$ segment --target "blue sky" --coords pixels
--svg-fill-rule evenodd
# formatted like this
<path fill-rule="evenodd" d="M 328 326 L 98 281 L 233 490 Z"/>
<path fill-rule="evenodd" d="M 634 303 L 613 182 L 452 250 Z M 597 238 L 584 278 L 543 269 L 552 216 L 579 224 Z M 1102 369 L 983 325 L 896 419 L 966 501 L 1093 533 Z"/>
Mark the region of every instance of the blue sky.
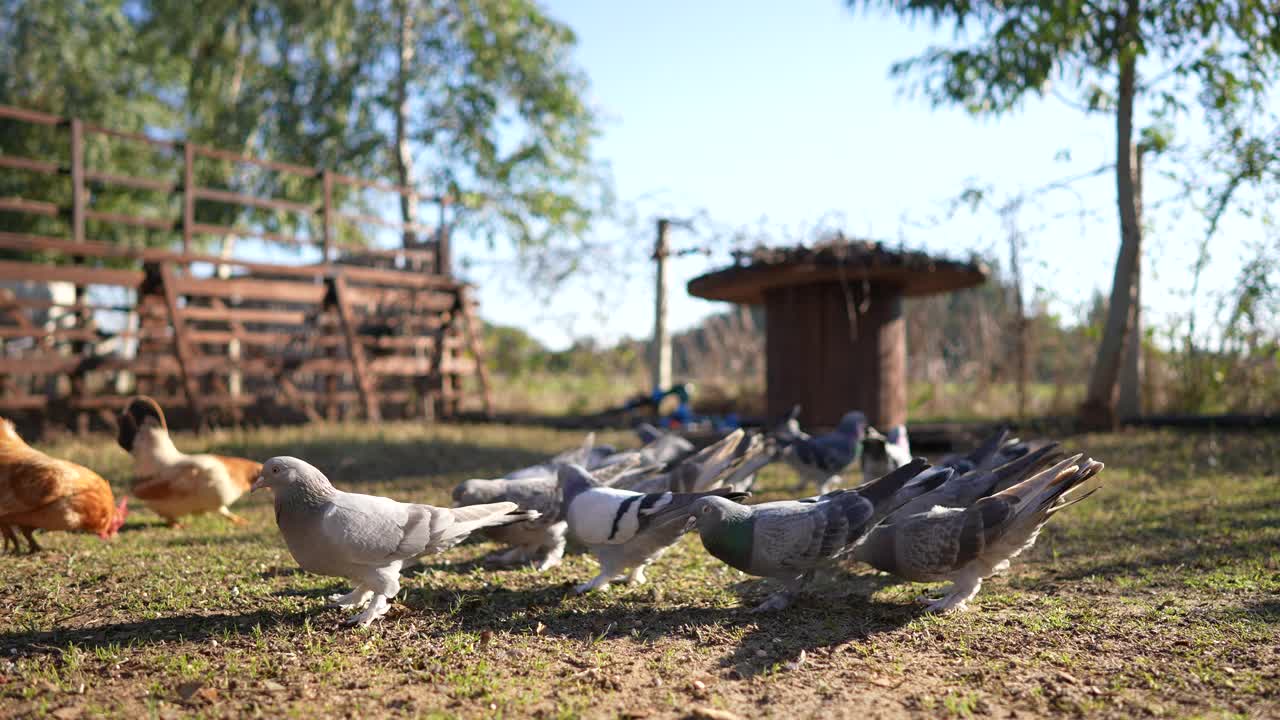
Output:
<path fill-rule="evenodd" d="M 977 119 L 953 109 L 932 109 L 887 74 L 891 62 L 916 55 L 932 42 L 947 42 L 950 35 L 875 13 L 851 12 L 834 0 L 621 3 L 586 0 L 551 0 L 546 7 L 579 34 L 577 60 L 591 81 L 591 101 L 606 119 L 596 154 L 611 167 L 619 197 L 643 222 L 602 224 L 592 237 L 620 258 L 617 272 L 573 280 L 547 304 L 539 302 L 513 264 L 513 252 L 458 238 L 455 253 L 473 261 L 464 273 L 479 285 L 482 314 L 491 321 L 524 327 L 551 346 L 562 347 L 576 337 L 648 336 L 652 323 L 652 269 L 643 259 L 653 240 L 648 218 L 660 213 L 704 216 L 695 232 L 673 235 L 676 248 L 706 243 L 725 227 L 766 227 L 775 242 L 805 241 L 818 224 L 956 257 L 993 249 L 1003 258 L 1008 247 L 999 220 L 992 212 L 940 218 L 947 202 L 973 180 L 1010 195 L 1112 162 L 1114 134 L 1106 116 L 1086 117 L 1057 99 L 1030 100 L 1020 112 L 1001 119 Z M 1059 312 L 1073 313 L 1098 288 L 1109 290 L 1118 243 L 1113 175 L 1103 174 L 1024 212 L 1028 290 L 1042 289 Z M 1189 307 L 1186 291 L 1202 225 L 1194 215 L 1153 217 L 1154 231 L 1147 235 L 1145 305 L 1154 317 L 1165 320 Z M 1217 244 L 1202 287 L 1225 289 L 1263 232 L 1259 224 L 1232 219 Z M 686 280 L 727 261 L 727 254 L 674 261 L 672 325 L 685 328 L 725 306 L 692 298 L 685 292 Z M 1172 186 L 1149 182 L 1148 204 L 1172 192 Z M 1083 209 L 1097 212 L 1097 220 L 1051 217 Z"/>

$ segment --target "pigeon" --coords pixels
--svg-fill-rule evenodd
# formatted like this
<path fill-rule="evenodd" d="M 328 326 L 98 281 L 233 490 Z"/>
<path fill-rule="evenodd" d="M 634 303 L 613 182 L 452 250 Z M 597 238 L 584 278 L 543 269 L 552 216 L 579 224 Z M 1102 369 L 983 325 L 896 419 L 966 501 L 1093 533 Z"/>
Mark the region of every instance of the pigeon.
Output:
<path fill-rule="evenodd" d="M 866 417 L 860 411 L 850 411 L 844 415 L 833 432 L 813 437 L 799 436 L 787 446 L 782 456 L 801 478 L 801 486 L 809 482 L 817 484 L 819 493 L 828 493 L 841 481 L 840 474 L 858 459 L 862 448 L 861 441 L 867 426 Z"/>
<path fill-rule="evenodd" d="M 840 489 L 815 498 L 770 502 L 749 506 L 739 505 L 721 497 L 706 497 L 695 502 L 691 511 L 704 547 L 711 554 L 734 568 L 753 575 L 773 578 L 784 583 L 784 590 L 773 594 L 753 611 L 760 612 L 783 609 L 790 604 L 793 596 L 818 568 L 831 563 L 848 552 L 879 522 L 897 508 L 900 489 L 929 468 L 926 460 L 919 458 L 887 475 L 855 490 Z M 954 471 L 933 472 L 929 481 L 916 486 L 920 493 L 927 492 L 950 478 Z"/>
<path fill-rule="evenodd" d="M 612 479 L 625 473 L 662 467 L 635 451 L 618 452 L 611 446 L 595 445 L 593 433 L 587 435 L 582 446 L 565 451 L 542 463 L 517 470 L 495 479 L 471 479 L 459 484 L 452 492 L 453 508 L 505 501 L 516 502 L 520 507 L 540 511 L 537 519 L 488 528 L 483 531 L 487 537 L 507 547 L 490 554 L 483 560 L 488 564 L 507 567 L 529 563 L 540 573 L 561 564 L 566 545 L 566 526 L 560 517 L 560 504 L 556 477 L 557 469 L 564 464 L 576 463 L 598 473 L 597 477 Z"/>
<path fill-rule="evenodd" d="M 673 432 L 663 430 L 647 423 L 641 423 L 634 429 L 644 446 L 639 450 L 647 459 L 657 463 L 663 464 L 680 460 L 694 453 L 695 449 L 694 445 L 686 439 Z"/>
<path fill-rule="evenodd" d="M 571 535 L 584 544 L 600 563 L 600 573 L 594 578 L 573 588 L 576 595 L 607 588 L 624 571 L 628 584 L 646 583 L 645 568 L 691 528 L 690 511 L 693 505 L 704 498 L 715 497 L 731 505 L 750 495 L 722 488 L 696 493 L 680 493 L 666 492 L 646 494 L 602 486 L 581 466 L 570 465 L 560 468 L 559 477 L 564 514 Z"/>
<path fill-rule="evenodd" d="M 597 481 L 605 485 L 641 483 L 666 491 L 670 476 L 697 478 L 699 468 L 711 460 L 690 461 L 693 465 L 678 464 L 665 474 L 666 467 L 640 451 L 625 451 L 604 456 L 591 454 L 591 437 L 576 456 L 564 453 L 541 465 L 538 473 L 529 472 L 532 468 L 523 469 L 518 476 L 493 479 L 470 479 L 458 485 L 453 492 L 453 507 L 461 507 L 504 501 L 516 502 L 522 508 L 539 510 L 538 519 L 486 529 L 485 536 L 509 548 L 490 554 L 484 562 L 502 567 L 530 563 L 541 573 L 561 564 L 565 552 L 567 526 L 561 514 L 561 499 L 558 491 L 557 470 L 575 459 L 593 459 L 597 465 L 586 467 Z M 719 472 L 723 463 L 708 467 L 707 473 Z M 713 450 L 706 458 L 718 458 L 719 454 Z"/>
<path fill-rule="evenodd" d="M 912 458 L 909 441 L 905 425 L 898 425 L 891 429 L 884 436 L 873 427 L 867 426 L 861 442 L 861 464 L 864 481 L 870 481 L 910 462 Z"/>
<path fill-rule="evenodd" d="M 538 517 L 527 520 L 488 528 L 482 531 L 488 538 L 508 548 L 490 554 L 483 560 L 488 564 L 506 567 L 531 563 L 537 571 L 542 572 L 560 565 L 565 551 L 567 526 L 561 518 L 556 475 L 553 473 L 527 477 L 488 479 L 470 479 L 458 485 L 452 495 L 454 508 L 482 506 L 498 502 L 513 502 L 522 508 L 539 511 Z"/>
<path fill-rule="evenodd" d="M 365 608 L 344 623 L 366 627 L 389 610 L 389 600 L 398 593 L 401 565 L 424 554 L 441 552 L 459 543 L 475 530 L 537 518 L 537 511 L 519 509 L 513 501 L 451 509 L 395 501 L 389 498 L 339 491 L 318 469 L 299 459 L 283 456 L 268 460 L 251 489 L 269 488 L 273 491 L 276 520 L 289 551 L 303 570 L 322 575 L 348 578 L 356 586 L 347 594 L 330 596 L 330 604 L 343 608 Z"/>
<path fill-rule="evenodd" d="M 1018 483 L 1058 460 L 1060 455 L 1057 443 L 1047 443 L 1034 452 L 1028 453 L 993 470 L 976 469 L 963 474 L 955 473 L 951 479 L 929 492 L 924 494 L 914 493 L 893 513 L 896 518 L 928 510 L 936 506 L 951 507 L 967 507 L 983 497 L 994 493 L 1005 487 Z M 910 482 L 901 493 L 911 492 L 912 488 Z"/>
<path fill-rule="evenodd" d="M 943 597 L 926 608 L 933 613 L 963 611 L 980 589 L 984 579 L 1007 569 L 1011 560 L 1034 544 L 1042 527 L 1052 515 L 1088 497 L 1096 488 L 1078 497 L 1068 498 L 1068 493 L 1104 469 L 1103 464 L 1078 454 L 996 493 L 976 500 L 965 508 L 939 505 L 907 514 L 899 511 L 886 520 L 853 552 L 853 557 L 876 568 L 908 580 L 925 582 L 950 580 Z"/>
<path fill-rule="evenodd" d="M 612 487 L 643 493 L 677 492 L 681 493 L 702 492 L 723 486 L 742 492 L 747 492 L 754 481 L 755 473 L 774 459 L 774 454 L 762 436 L 755 434 L 749 435 L 740 428 L 731 432 L 719 441 L 680 461 L 661 468 L 644 467 L 624 473 L 616 479 L 606 482 L 599 471 L 591 471 L 597 480 Z"/>
<path fill-rule="evenodd" d="M 616 449 L 609 445 L 595 445 L 595 433 L 589 433 L 581 446 L 564 451 L 542 463 L 512 471 L 503 476 L 506 479 L 517 479 L 531 477 L 554 477 L 557 469 L 561 464 L 576 463 L 593 470 L 607 463 L 618 454 Z"/>
<path fill-rule="evenodd" d="M 797 404 L 774 425 L 774 429 L 769 433 L 770 437 L 781 446 L 785 446 L 802 439 L 810 439 L 809 435 L 802 430 L 798 422 L 798 417 L 802 408 Z"/>

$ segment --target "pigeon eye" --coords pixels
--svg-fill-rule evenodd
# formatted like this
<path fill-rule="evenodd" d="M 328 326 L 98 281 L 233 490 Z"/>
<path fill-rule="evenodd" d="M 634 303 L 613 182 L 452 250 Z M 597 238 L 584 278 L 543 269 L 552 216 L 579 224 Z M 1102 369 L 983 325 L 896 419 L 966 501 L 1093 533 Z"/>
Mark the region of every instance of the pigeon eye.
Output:
<path fill-rule="evenodd" d="M 280 470 L 281 469 L 277 466 L 272 468 L 272 473 L 274 474 L 278 474 Z"/>
<path fill-rule="evenodd" d="M 710 506 L 704 506 L 701 510 L 702 514 L 708 514 L 711 510 Z"/>

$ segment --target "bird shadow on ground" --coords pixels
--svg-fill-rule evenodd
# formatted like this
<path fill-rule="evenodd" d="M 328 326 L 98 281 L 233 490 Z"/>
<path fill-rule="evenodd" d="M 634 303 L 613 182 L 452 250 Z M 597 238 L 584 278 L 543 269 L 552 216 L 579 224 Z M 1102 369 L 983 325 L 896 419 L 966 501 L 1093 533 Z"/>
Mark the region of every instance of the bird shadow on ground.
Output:
<path fill-rule="evenodd" d="M 573 595 L 574 583 L 568 581 L 532 589 L 489 587 L 472 592 L 426 588 L 410 588 L 400 599 L 409 612 L 452 615 L 465 632 L 500 631 L 558 637 L 594 644 L 606 639 L 629 637 L 642 644 L 669 638 L 686 638 L 702 644 L 733 646 L 719 664 L 744 679 L 768 671 L 781 663 L 802 662 L 803 654 L 866 639 L 901 627 L 924 612 L 924 606 L 871 601 L 871 593 L 894 580 L 876 575 L 840 575 L 838 588 L 819 584 L 809 593 L 802 593 L 792 607 L 779 612 L 756 614 L 749 611 L 758 601 L 732 607 L 662 606 L 662 595 L 623 590 L 603 605 L 598 597 Z M 740 583 L 742 594 L 756 595 L 775 589 L 755 581 Z"/>
<path fill-rule="evenodd" d="M 83 651 L 110 646 L 144 646 L 173 641 L 201 641 L 226 635 L 249 633 L 256 627 L 266 630 L 281 626 L 301 627 L 307 619 L 323 609 L 318 607 L 304 611 L 286 613 L 262 610 L 236 614 L 204 615 L 186 614 L 154 619 L 44 631 L 17 632 L 0 634 L 0 656 L 11 657 L 61 653 L 73 645 Z"/>

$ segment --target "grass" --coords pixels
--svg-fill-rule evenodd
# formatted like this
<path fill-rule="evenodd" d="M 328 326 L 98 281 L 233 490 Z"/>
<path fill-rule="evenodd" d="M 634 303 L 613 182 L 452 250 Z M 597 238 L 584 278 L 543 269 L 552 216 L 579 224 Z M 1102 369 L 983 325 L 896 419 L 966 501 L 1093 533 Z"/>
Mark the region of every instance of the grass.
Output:
<path fill-rule="evenodd" d="M 337 580 L 300 574 L 277 534 L 267 497 L 249 497 L 236 507 L 253 525 L 240 529 L 212 516 L 194 519 L 183 529 L 165 529 L 154 515 L 138 508 L 114 543 L 83 535 L 45 534 L 43 555 L 0 558 L 0 717 L 297 717 L 394 715 L 420 717 L 682 717 L 696 709 L 743 716 L 1063 716 L 1228 718 L 1275 716 L 1280 713 L 1280 441 L 1276 434 L 1219 435 L 1138 432 L 1070 438 L 1069 443 L 1108 463 L 1103 491 L 1057 518 L 1009 575 L 989 582 L 966 615 L 925 617 L 912 599 L 928 588 L 856 568 L 835 573 L 787 613 L 761 617 L 742 611 L 768 588 L 707 556 L 690 536 L 652 567 L 649 584 L 580 598 L 568 596 L 569 586 L 594 574 L 594 561 L 575 553 L 553 572 L 489 571 L 474 562 L 493 546 L 468 543 L 409 572 L 393 612 L 368 630 L 339 629 L 344 612 L 322 609 L 323 595 L 343 588 Z M 445 504 L 454 483 L 527 464 L 578 440 L 576 435 L 529 428 L 388 425 L 313 427 L 177 438 L 178 446 L 258 457 L 292 453 L 320 466 L 341 487 Z M 130 461 L 107 437 L 56 440 L 43 448 L 98 469 L 118 488 L 128 483 Z M 762 498 L 783 497 L 793 482 L 785 468 L 773 467 L 762 477 Z"/>

